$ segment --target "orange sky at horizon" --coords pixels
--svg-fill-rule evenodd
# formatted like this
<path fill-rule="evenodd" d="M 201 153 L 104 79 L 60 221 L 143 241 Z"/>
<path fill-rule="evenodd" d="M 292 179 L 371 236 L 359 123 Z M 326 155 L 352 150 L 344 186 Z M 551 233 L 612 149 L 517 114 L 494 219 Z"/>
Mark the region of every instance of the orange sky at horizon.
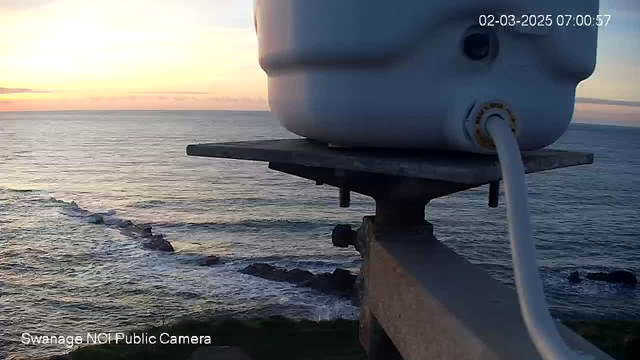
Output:
<path fill-rule="evenodd" d="M 0 32 L 12 34 L 5 39 L 0 39 L 0 110 L 41 110 L 146 109 L 162 108 L 173 109 L 267 109 L 266 92 L 266 76 L 257 63 L 257 40 L 253 27 L 201 22 L 194 18 L 201 6 L 197 1 L 190 7 L 174 1 L 156 0 L 105 1 L 95 0 L 90 3 L 82 0 L 29 0 L 32 4 L 23 8 L 4 8 L 0 0 Z M 211 17 L 224 12 L 224 1 L 211 1 L 219 7 L 210 9 Z M 252 20 L 251 6 L 244 10 L 228 9 L 246 17 L 250 25 Z"/>
<path fill-rule="evenodd" d="M 91 0 L 0 0 L 0 32 L 10 36 L 0 37 L 0 111 L 93 110 L 196 110 L 201 109 L 268 110 L 267 77 L 258 65 L 257 40 L 253 27 L 252 0 Z M 578 97 L 628 101 L 630 106 L 611 105 L 577 102 L 576 114 L 577 121 L 595 122 L 598 117 L 626 123 L 640 122 L 640 94 L 636 90 L 640 77 L 640 21 L 640 0 L 601 0 L 601 13 L 612 15 L 610 27 L 600 30 L 598 66 L 593 76 L 578 87 Z"/>

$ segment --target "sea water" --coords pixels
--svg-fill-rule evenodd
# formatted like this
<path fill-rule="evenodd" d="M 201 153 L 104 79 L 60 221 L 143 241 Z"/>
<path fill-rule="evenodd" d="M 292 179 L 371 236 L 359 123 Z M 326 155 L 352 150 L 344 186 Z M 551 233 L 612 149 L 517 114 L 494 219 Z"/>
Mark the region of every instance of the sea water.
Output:
<path fill-rule="evenodd" d="M 35 336 L 84 336 L 88 333 L 116 333 L 169 322 L 185 316 L 198 317 L 221 315 L 247 317 L 277 314 L 300 319 L 358 318 L 358 309 L 345 300 L 303 288 L 240 274 L 238 270 L 256 261 L 317 272 L 333 271 L 337 266 L 357 272 L 361 262 L 356 250 L 333 248 L 330 234 L 335 224 L 359 225 L 363 216 L 375 213 L 372 199 L 354 194 L 351 209 L 339 209 L 337 189 L 267 169 L 264 163 L 185 156 L 185 147 L 191 143 L 253 140 L 296 137 L 280 127 L 276 119 L 268 112 L 180 111 L 119 111 L 115 112 L 50 112 L 0 113 L 0 358 L 44 355 L 69 351 L 63 344 L 29 346 L 20 342 L 23 332 Z M 640 128 L 574 124 L 554 148 L 595 152 L 595 164 L 529 175 L 530 203 L 544 285 L 553 313 L 560 318 L 640 318 L 640 288 L 593 281 L 571 284 L 566 279 L 571 271 L 590 272 L 624 269 L 640 273 Z M 436 237 L 511 287 L 513 282 L 504 200 L 497 209 L 487 207 L 487 186 L 432 201 L 427 207 L 427 219 L 434 224 Z M 85 216 L 66 204 L 75 201 L 79 208 L 153 226 L 154 233 L 164 234 L 177 251 L 173 254 L 147 250 L 136 240 L 109 226 L 89 224 Z M 198 260 L 207 255 L 221 256 L 223 264 L 210 267 L 198 266 Z"/>

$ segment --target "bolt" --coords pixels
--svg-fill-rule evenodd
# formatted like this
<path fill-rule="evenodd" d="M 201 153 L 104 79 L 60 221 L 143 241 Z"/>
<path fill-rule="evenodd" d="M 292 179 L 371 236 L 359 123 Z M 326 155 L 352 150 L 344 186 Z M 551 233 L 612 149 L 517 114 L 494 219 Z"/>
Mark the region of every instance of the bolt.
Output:
<path fill-rule="evenodd" d="M 339 189 L 340 205 L 341 208 L 346 208 L 350 207 L 350 191 L 348 188 L 344 187 L 340 187 Z"/>
<path fill-rule="evenodd" d="M 489 185 L 489 207 L 493 208 L 497 208 L 498 207 L 499 199 L 500 183 L 498 182 L 491 182 Z"/>
<path fill-rule="evenodd" d="M 339 191 L 339 199 L 340 207 L 345 208 L 350 207 L 350 190 L 348 184 L 347 172 L 341 169 L 335 169 L 335 175 L 338 179 Z"/>

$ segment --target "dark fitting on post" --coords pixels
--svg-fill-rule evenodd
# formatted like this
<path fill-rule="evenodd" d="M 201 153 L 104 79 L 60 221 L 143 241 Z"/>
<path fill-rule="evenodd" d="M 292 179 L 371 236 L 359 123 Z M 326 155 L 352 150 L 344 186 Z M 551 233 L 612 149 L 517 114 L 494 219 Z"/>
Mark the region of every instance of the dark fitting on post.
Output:
<path fill-rule="evenodd" d="M 340 203 L 340 207 L 342 208 L 346 208 L 350 207 L 350 191 L 346 186 L 342 186 L 339 190 Z"/>
<path fill-rule="evenodd" d="M 340 169 L 336 169 L 335 174 L 339 179 L 339 202 L 341 208 L 346 208 L 350 207 L 350 190 L 349 190 L 347 177 L 345 171 Z"/>
<path fill-rule="evenodd" d="M 357 238 L 357 231 L 352 230 L 351 226 L 347 225 L 341 225 L 343 224 L 335 226 L 332 232 L 332 242 L 334 246 L 342 248 L 347 248 L 351 245 L 355 245 L 355 242 Z"/>
<path fill-rule="evenodd" d="M 490 182 L 489 185 L 489 207 L 493 208 L 497 208 L 499 203 L 499 195 L 500 183 L 496 181 L 497 182 Z"/>

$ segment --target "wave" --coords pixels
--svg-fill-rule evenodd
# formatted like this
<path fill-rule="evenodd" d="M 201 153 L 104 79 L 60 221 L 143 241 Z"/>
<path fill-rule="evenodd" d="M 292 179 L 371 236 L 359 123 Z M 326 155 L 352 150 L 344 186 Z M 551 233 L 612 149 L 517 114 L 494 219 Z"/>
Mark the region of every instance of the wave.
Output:
<path fill-rule="evenodd" d="M 317 268 L 355 267 L 359 267 L 361 264 L 361 260 L 360 255 L 356 253 L 339 255 L 331 254 L 287 255 L 248 256 L 244 257 L 240 256 L 235 257 L 234 260 L 245 262 L 278 264 L 284 267 L 302 267 L 306 269 Z"/>
<path fill-rule="evenodd" d="M 145 200 L 141 201 L 137 201 L 131 205 L 132 207 L 137 208 L 141 208 L 145 209 L 152 208 L 161 207 L 165 207 L 170 204 L 169 203 L 169 202 L 162 200 Z"/>
<path fill-rule="evenodd" d="M 37 192 L 40 190 L 32 189 L 16 189 L 12 188 L 0 187 L 0 191 L 2 192 L 19 193 L 28 193 Z"/>
<path fill-rule="evenodd" d="M 276 229 L 285 230 L 288 232 L 307 232 L 311 230 L 324 229 L 330 230 L 336 225 L 335 221 L 329 222 L 286 220 L 256 219 L 252 220 L 227 221 L 213 222 L 161 222 L 153 223 L 157 226 L 168 228 L 173 228 L 191 230 L 209 230 L 229 232 L 249 232 L 257 230 Z"/>
<path fill-rule="evenodd" d="M 318 200 L 286 199 L 274 199 L 259 197 L 228 197 L 226 198 L 217 198 L 209 199 L 205 198 L 191 199 L 179 198 L 161 199 L 154 199 L 140 200 L 131 202 L 129 206 L 142 209 L 157 208 L 202 209 L 226 207 L 232 206 L 235 207 L 248 207 L 252 208 L 273 206 L 280 207 L 291 207 L 298 208 L 306 206 L 318 206 Z"/>

